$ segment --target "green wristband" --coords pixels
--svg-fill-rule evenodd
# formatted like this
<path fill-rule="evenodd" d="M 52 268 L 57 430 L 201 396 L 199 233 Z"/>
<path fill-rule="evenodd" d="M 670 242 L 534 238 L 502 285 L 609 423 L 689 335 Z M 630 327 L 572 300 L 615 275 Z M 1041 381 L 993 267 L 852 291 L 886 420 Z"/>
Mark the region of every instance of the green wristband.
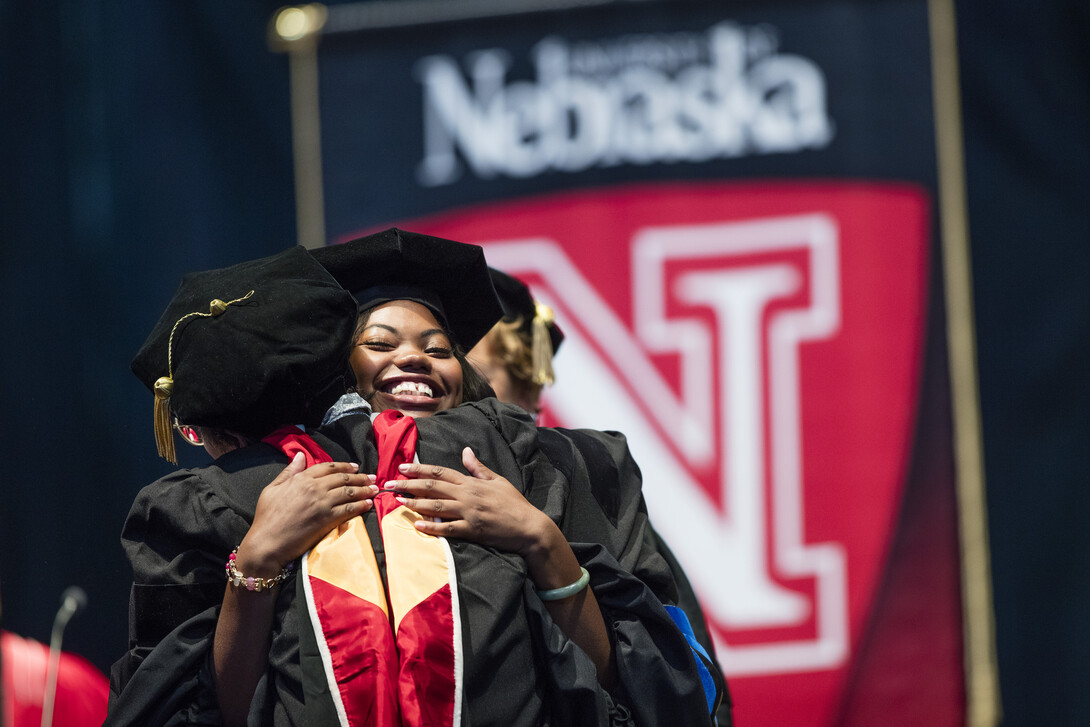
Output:
<path fill-rule="evenodd" d="M 581 575 L 579 579 L 570 585 L 548 590 L 538 590 L 537 594 L 542 601 L 552 601 L 564 599 L 574 595 L 586 588 L 589 583 L 590 577 L 588 571 L 581 566 Z"/>

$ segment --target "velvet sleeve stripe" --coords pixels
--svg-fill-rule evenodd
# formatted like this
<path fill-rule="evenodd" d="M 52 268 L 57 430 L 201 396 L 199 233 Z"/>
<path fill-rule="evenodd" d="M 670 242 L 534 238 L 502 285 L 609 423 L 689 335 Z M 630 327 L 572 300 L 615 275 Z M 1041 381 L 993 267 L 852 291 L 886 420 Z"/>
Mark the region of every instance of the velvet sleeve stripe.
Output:
<path fill-rule="evenodd" d="M 689 644 L 694 654 L 708 706 L 709 714 L 714 715 L 718 708 L 722 693 L 721 678 L 717 679 L 713 661 L 704 648 L 697 640 L 687 616 L 681 609 L 675 606 L 665 606 L 668 613 Z"/>
<path fill-rule="evenodd" d="M 130 647 L 154 647 L 180 624 L 203 612 L 211 605 L 216 605 L 222 600 L 224 588 L 223 580 L 212 582 L 189 584 L 133 584 L 131 594 L 131 606 L 134 617 L 131 621 Z"/>

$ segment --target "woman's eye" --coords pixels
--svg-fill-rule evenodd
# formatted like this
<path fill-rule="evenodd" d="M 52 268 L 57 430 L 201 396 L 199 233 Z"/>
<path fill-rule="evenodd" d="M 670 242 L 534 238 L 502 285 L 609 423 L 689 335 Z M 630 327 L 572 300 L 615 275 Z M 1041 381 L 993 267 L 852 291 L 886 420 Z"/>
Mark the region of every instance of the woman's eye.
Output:
<path fill-rule="evenodd" d="M 371 350 L 380 351 L 388 351 L 394 348 L 393 344 L 383 340 L 366 340 L 358 344 Z"/>
<path fill-rule="evenodd" d="M 448 357 L 452 355 L 452 350 L 449 348 L 441 346 L 431 346 L 426 349 L 426 354 L 439 357 Z"/>

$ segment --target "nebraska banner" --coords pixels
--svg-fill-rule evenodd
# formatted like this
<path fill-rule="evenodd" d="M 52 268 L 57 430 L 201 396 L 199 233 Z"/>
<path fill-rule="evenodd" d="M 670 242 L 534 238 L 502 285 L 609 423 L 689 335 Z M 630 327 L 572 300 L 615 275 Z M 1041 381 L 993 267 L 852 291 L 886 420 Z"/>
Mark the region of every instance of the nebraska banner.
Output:
<path fill-rule="evenodd" d="M 699 597 L 733 696 L 738 725 L 963 725 L 966 703 L 956 488 L 948 375 L 927 4 L 907 2 L 735 4 L 640 2 L 516 14 L 499 4 L 496 15 L 422 23 L 411 2 L 379 14 L 367 5 L 331 7 L 318 47 L 322 205 L 319 213 L 328 240 L 346 239 L 390 224 L 485 246 L 489 263 L 526 281 L 553 309 L 567 337 L 556 363 L 558 383 L 547 391 L 545 417 L 551 425 L 622 430 L 641 465 L 651 519 L 684 566 Z"/>

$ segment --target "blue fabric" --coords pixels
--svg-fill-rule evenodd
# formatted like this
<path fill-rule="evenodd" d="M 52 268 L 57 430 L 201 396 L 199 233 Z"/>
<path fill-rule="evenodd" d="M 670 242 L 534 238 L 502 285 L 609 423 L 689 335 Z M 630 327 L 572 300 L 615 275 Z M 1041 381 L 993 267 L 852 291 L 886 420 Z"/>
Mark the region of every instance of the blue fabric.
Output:
<path fill-rule="evenodd" d="M 323 427 L 345 416 L 356 414 L 371 414 L 371 408 L 368 402 L 361 397 L 358 393 L 353 392 L 342 395 L 330 408 L 325 415 L 322 422 Z"/>
<path fill-rule="evenodd" d="M 716 703 L 717 693 L 716 685 L 711 673 L 706 664 L 711 662 L 711 658 L 703 647 L 697 640 L 688 618 L 684 611 L 676 606 L 665 606 L 667 611 L 688 642 L 691 648 L 695 653 L 695 657 L 710 713 L 714 711 Z"/>

